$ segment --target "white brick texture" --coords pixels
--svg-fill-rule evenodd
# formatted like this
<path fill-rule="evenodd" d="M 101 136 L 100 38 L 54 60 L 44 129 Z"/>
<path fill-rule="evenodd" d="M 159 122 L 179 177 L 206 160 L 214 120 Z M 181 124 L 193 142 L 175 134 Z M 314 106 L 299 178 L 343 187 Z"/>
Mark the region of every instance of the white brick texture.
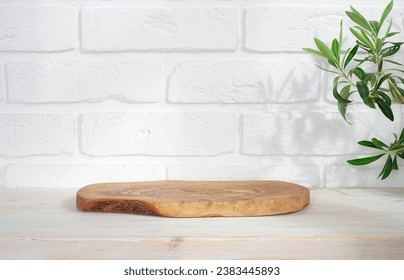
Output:
<path fill-rule="evenodd" d="M 352 166 L 347 164 L 343 165 L 335 165 L 327 166 L 325 176 L 326 183 L 326 187 L 342 187 L 340 186 L 349 187 L 404 187 L 403 172 L 403 166 L 401 166 L 401 170 L 397 172 L 393 172 L 388 178 L 384 180 L 376 179 L 383 167 L 385 161 L 384 157 L 378 161 L 378 164 L 374 164 L 371 166 Z"/>
<path fill-rule="evenodd" d="M 75 143 L 74 134 L 74 117 L 67 115 L 33 114 L 0 114 L 0 155 L 13 156 L 40 155 L 70 154 L 74 152 Z"/>
<path fill-rule="evenodd" d="M 401 113 L 401 127 L 404 128 L 404 107 L 403 109 L 404 106 L 401 108 L 403 113 Z"/>
<path fill-rule="evenodd" d="M 0 168 L 0 188 L 4 188 L 4 182 L 3 177 L 4 179 L 3 173 L 3 169 Z"/>
<path fill-rule="evenodd" d="M 0 51 L 58 51 L 67 50 L 75 48 L 76 44 L 78 20 L 78 14 L 73 7 L 65 6 L 46 6 L 42 7 L 36 6 L 0 6 Z"/>
<path fill-rule="evenodd" d="M 220 51 L 232 51 L 237 48 L 238 40 L 237 16 L 238 10 L 234 8 L 211 7 L 207 8 L 198 7 L 194 8 L 84 8 L 81 13 L 82 19 L 82 46 L 85 51 L 111 51 L 134 50 L 187 51 L 205 50 Z"/>
<path fill-rule="evenodd" d="M 3 102 L 3 81 L 1 77 L 2 77 L 2 70 L 0 67 L 0 103 Z"/>
<path fill-rule="evenodd" d="M 86 185 L 101 182 L 129 182 L 138 181 L 161 180 L 165 178 L 162 166 L 154 165 L 131 164 L 127 165 L 121 164 L 34 164 L 13 164 L 7 166 L 5 170 L 5 186 L 8 188 L 28 188 L 32 187 L 49 188 L 58 188 L 65 187 L 80 188 Z"/>
<path fill-rule="evenodd" d="M 96 61 L 94 62 L 57 61 L 53 62 L 16 62 L 7 64 L 7 74 L 8 92 L 9 100 L 13 102 L 30 102 L 34 103 L 41 102 L 58 102 L 101 101 L 107 99 L 116 99 L 129 102 L 155 102 L 160 98 L 161 90 L 160 62 L 147 61 Z"/>
<path fill-rule="evenodd" d="M 383 116 L 375 112 L 367 113 L 354 112 L 356 113 L 349 117 L 354 123 L 354 125 L 350 125 L 344 121 L 338 113 L 280 112 L 278 113 L 269 113 L 263 114 L 255 113 L 243 115 L 242 124 L 243 145 L 242 150 L 245 154 L 260 155 L 330 155 L 353 154 L 369 152 L 369 149 L 361 149 L 356 143 L 361 140 L 366 140 L 376 136 L 382 139 L 389 139 L 392 132 L 399 130 L 400 121 L 393 123 Z"/>
<path fill-rule="evenodd" d="M 97 156 L 122 155 L 147 155 L 210 156 L 233 152 L 235 148 L 235 115 L 227 113 L 95 113 L 82 116 L 82 149 L 85 154 Z"/>
<path fill-rule="evenodd" d="M 302 51 L 302 47 L 314 47 L 313 37 L 319 38 L 328 44 L 331 44 L 332 39 L 337 38 L 339 34 L 339 25 L 342 18 L 345 25 L 344 34 L 349 34 L 348 26 L 352 26 L 350 21 L 343 11 L 347 10 L 343 7 L 327 7 L 305 6 L 265 6 L 261 7 L 246 8 L 245 21 L 245 46 L 248 50 L 270 52 L 288 51 L 289 52 Z M 375 19 L 379 19 L 382 12 L 382 8 L 361 7 L 361 12 L 368 17 Z M 396 9 L 393 13 L 393 17 L 396 24 L 395 28 L 401 31 L 402 10 Z M 353 47 L 355 43 L 351 36 L 345 36 L 346 39 L 344 43 L 344 47 Z"/>
<path fill-rule="evenodd" d="M 393 133 L 400 133 L 404 125 L 404 105 L 393 104 L 395 122 L 390 122 L 377 110 L 364 106 L 358 93 L 350 97 L 355 101 L 348 108 L 348 117 L 354 125 L 347 124 L 340 115 L 330 87 L 334 75 L 316 68 L 315 64 L 324 65 L 325 61 L 301 50 L 305 47 L 315 48 L 313 37 L 319 38 L 329 45 L 339 34 L 339 23 L 343 20 L 344 36 L 342 51 L 356 43 L 348 28 L 354 25 L 345 14 L 350 4 L 370 19 L 379 19 L 388 1 L 368 0 L 344 1 L 321 4 L 317 1 L 277 0 L 175 1 L 171 0 L 143 1 L 60 1 L 0 0 L 0 188 L 44 187 L 49 188 L 69 187 L 76 188 L 93 183 L 111 181 L 142 181 L 172 179 L 195 180 L 284 180 L 310 187 L 367 187 L 404 186 L 404 160 L 399 161 L 401 170 L 385 181 L 376 180 L 383 162 L 379 161 L 364 167 L 352 167 L 345 160 L 373 155 L 374 150 L 357 145 L 357 141 L 376 137 L 390 144 L 393 140 Z M 387 22 L 393 18 L 393 31 L 404 31 L 404 2 L 396 1 Z M 403 33 L 391 41 L 404 41 Z M 398 62 L 404 58 L 402 49 L 397 57 Z"/>
<path fill-rule="evenodd" d="M 304 102 L 315 101 L 319 99 L 320 72 L 312 66 L 312 63 L 286 61 L 270 63 L 264 63 L 257 61 L 222 61 L 218 62 L 196 61 L 180 62 L 174 69 L 169 78 L 168 86 L 168 98 L 170 102 L 187 103 L 232 103 L 299 102 Z M 295 92 L 298 87 L 299 92 Z"/>
<path fill-rule="evenodd" d="M 320 187 L 320 175 L 318 166 L 306 165 L 290 165 L 270 165 L 260 166 L 224 165 L 177 165 L 168 167 L 168 179 L 173 180 L 218 180 L 222 181 L 231 180 L 276 180 L 289 181 L 309 187 Z"/>

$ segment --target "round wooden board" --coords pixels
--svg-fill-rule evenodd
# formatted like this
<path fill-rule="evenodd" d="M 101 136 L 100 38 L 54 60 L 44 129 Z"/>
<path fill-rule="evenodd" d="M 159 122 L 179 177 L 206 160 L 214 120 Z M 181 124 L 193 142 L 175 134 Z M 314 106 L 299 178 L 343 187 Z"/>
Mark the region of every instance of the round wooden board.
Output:
<path fill-rule="evenodd" d="M 279 181 L 153 181 L 151 182 L 111 183 L 92 184 L 77 191 L 76 203 L 78 208 L 85 211 L 95 211 L 129 213 L 173 217 L 203 217 L 226 216 L 260 216 L 282 214 L 299 211 L 310 203 L 310 190 L 300 185 Z"/>

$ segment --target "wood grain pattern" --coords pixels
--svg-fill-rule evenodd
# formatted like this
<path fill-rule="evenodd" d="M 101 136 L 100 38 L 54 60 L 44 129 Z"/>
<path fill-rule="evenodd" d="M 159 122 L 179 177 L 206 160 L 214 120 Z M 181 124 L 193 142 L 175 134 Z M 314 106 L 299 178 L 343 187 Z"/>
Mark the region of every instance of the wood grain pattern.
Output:
<path fill-rule="evenodd" d="M 226 216 L 260 216 L 282 214 L 299 211 L 310 203 L 310 193 L 308 189 L 302 186 L 282 181 L 153 181 L 151 182 L 112 183 L 93 184 L 78 190 L 76 198 L 76 204 L 79 209 L 87 211 L 95 211 L 128 213 L 172 217 L 203 217 Z"/>
<path fill-rule="evenodd" d="M 67 188 L 30 188 L 0 189 L 0 259 L 141 259 L 211 259 L 215 260 L 244 259 L 392 259 L 404 260 L 404 188 L 310 188 L 310 207 L 291 215 L 281 215 L 257 217 L 205 218 L 189 219 L 139 215 L 117 215 L 113 213 L 91 212 L 84 213 L 75 206 L 75 202 L 77 189 Z"/>

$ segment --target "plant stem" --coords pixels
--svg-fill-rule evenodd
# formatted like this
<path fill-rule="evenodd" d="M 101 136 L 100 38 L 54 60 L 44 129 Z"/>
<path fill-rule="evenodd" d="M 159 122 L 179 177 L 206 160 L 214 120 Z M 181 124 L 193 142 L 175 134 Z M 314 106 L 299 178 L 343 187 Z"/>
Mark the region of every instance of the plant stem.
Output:
<path fill-rule="evenodd" d="M 387 150 L 386 153 L 389 154 L 397 154 L 401 152 L 404 152 L 404 148 L 399 148 L 401 149 L 394 150 L 390 151 L 392 150 Z"/>
<path fill-rule="evenodd" d="M 339 65 L 338 64 L 338 69 L 343 77 L 345 78 L 348 83 L 355 87 L 356 87 L 356 83 L 355 85 L 352 81 L 346 74 L 343 70 L 341 66 Z"/>

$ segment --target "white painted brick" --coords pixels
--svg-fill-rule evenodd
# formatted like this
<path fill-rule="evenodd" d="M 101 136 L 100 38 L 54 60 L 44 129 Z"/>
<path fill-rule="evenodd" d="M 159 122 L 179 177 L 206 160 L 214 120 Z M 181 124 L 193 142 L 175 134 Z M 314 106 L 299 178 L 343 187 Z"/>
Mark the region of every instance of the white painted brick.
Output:
<path fill-rule="evenodd" d="M 0 188 L 3 188 L 4 186 L 4 177 L 3 172 L 4 174 L 3 169 L 0 169 Z"/>
<path fill-rule="evenodd" d="M 7 51 L 57 51 L 73 49 L 76 43 L 78 15 L 74 8 L 66 6 L 0 6 L 0 50 Z"/>
<path fill-rule="evenodd" d="M 111 98 L 131 102 L 151 102 L 158 101 L 161 91 L 161 86 L 160 63 L 149 61 L 56 61 L 52 62 L 20 62 L 8 63 L 7 68 L 8 90 L 9 100 L 13 102 L 66 102 L 89 101 L 100 101 Z"/>
<path fill-rule="evenodd" d="M 343 48 L 353 47 L 355 41 L 349 32 L 349 27 L 353 25 L 343 11 L 350 7 L 329 7 L 301 6 L 270 6 L 265 7 L 254 7 L 246 9 L 245 22 L 245 47 L 250 50 L 270 52 L 285 51 L 302 51 L 302 47 L 314 47 L 313 37 L 319 38 L 328 44 L 331 44 L 332 39 L 339 37 L 339 24 L 342 18 L 344 25 L 344 39 Z M 369 7 L 356 7 L 367 17 L 379 19 L 383 8 Z M 395 24 L 396 30 L 401 30 L 402 10 L 396 8 L 392 14 Z"/>
<path fill-rule="evenodd" d="M 119 164 L 32 164 L 13 164 L 7 166 L 5 170 L 5 188 L 27 188 L 36 187 L 55 188 L 70 187 L 79 188 L 89 184 L 105 182 L 129 182 L 138 181 L 163 180 L 165 177 L 162 166 L 153 165 L 131 164 L 129 165 Z"/>
<path fill-rule="evenodd" d="M 402 167 L 399 171 L 393 172 L 387 179 L 383 180 L 377 179 L 377 178 L 383 167 L 384 161 L 385 163 L 385 158 L 383 158 L 377 161 L 377 165 L 361 166 L 353 166 L 348 164 L 344 165 L 335 165 L 327 166 L 325 175 L 326 183 L 326 187 L 404 187 L 404 179 Z"/>
<path fill-rule="evenodd" d="M 119 155 L 177 155 L 181 156 L 198 155 L 208 156 L 231 152 L 235 151 L 235 115 L 228 113 L 95 113 L 82 115 L 82 149 L 85 154 L 98 156 Z"/>
<path fill-rule="evenodd" d="M 2 74 L 2 70 L 0 67 L 0 103 L 3 102 L 3 83 Z"/>
<path fill-rule="evenodd" d="M 180 165 L 168 166 L 168 180 L 218 180 L 222 181 L 229 180 L 277 180 L 288 181 L 310 187 L 320 187 L 320 178 L 319 169 L 317 166 L 309 165 L 294 165 L 274 165 L 258 166 L 224 165 Z"/>
<path fill-rule="evenodd" d="M 205 8 L 201 7 L 189 8 L 146 8 L 108 7 L 106 8 L 84 8 L 81 13 L 82 17 L 82 48 L 87 51 L 117 51 L 130 50 L 191 51 L 200 50 L 231 51 L 236 49 L 238 43 L 237 32 L 237 8 L 223 7 Z"/>
<path fill-rule="evenodd" d="M 242 122 L 242 149 L 244 153 L 258 155 L 286 154 L 317 155 L 333 155 L 344 154 L 365 153 L 369 152 L 369 149 L 359 147 L 356 143 L 361 140 L 369 139 L 373 137 L 377 137 L 381 139 L 389 140 L 392 132 L 399 130 L 400 120 L 393 123 L 376 111 L 367 113 L 357 112 L 351 116 L 347 116 L 355 123 L 352 125 L 347 124 L 338 113 L 281 112 L 258 114 L 260 113 L 244 114 Z"/>
<path fill-rule="evenodd" d="M 74 118 L 69 115 L 34 114 L 0 114 L 0 155 L 13 156 L 36 155 L 45 155 L 69 153 L 73 153 L 74 149 Z"/>
<path fill-rule="evenodd" d="M 178 64 L 169 77 L 168 97 L 170 102 L 189 103 L 252 103 L 275 102 L 304 102 L 319 100 L 320 72 L 310 63 L 298 61 L 287 61 L 267 63 L 248 61 L 186 61 Z"/>

